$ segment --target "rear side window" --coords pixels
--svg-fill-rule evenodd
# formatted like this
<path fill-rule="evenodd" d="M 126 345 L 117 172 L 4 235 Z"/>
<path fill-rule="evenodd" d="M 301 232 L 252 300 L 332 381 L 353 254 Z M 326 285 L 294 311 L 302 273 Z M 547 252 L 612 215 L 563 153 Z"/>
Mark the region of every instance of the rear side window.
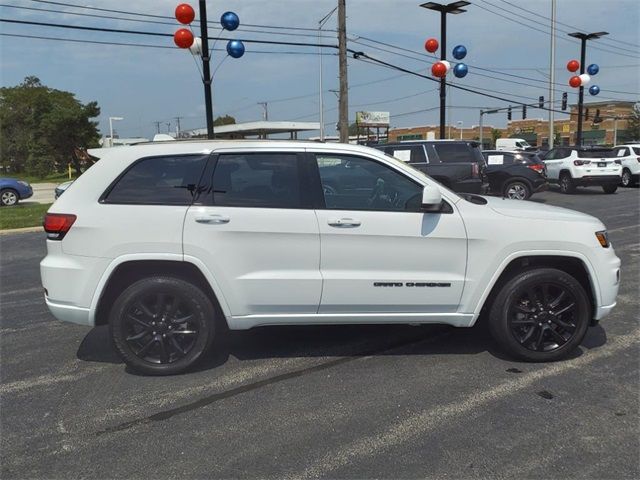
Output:
<path fill-rule="evenodd" d="M 104 196 L 102 201 L 106 203 L 125 204 L 191 205 L 201 175 L 209 155 L 183 155 L 181 156 L 166 156 L 143 158 L 132 165 L 117 181 Z"/>
<path fill-rule="evenodd" d="M 303 202 L 301 198 L 299 164 L 298 155 L 294 153 L 243 153 L 239 154 L 220 154 L 213 175 L 213 205 L 237 207 L 276 208 L 303 208 Z"/>
<path fill-rule="evenodd" d="M 461 144 L 454 144 L 438 143 L 433 145 L 441 161 L 445 163 L 466 163 L 477 162 L 478 160 L 471 151 L 471 150 L 467 145 Z"/>

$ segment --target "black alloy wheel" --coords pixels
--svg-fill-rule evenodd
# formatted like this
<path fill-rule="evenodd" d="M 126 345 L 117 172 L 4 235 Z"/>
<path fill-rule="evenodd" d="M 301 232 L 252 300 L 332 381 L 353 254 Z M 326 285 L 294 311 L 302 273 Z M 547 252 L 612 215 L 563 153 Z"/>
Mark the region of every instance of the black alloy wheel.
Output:
<path fill-rule="evenodd" d="M 569 342 L 577 330 L 579 319 L 577 315 L 577 301 L 574 295 L 561 284 L 553 283 L 541 283 L 522 290 L 515 296 L 508 313 L 508 320 L 511 333 L 518 343 L 527 349 L 538 352 L 549 352 L 557 349 Z"/>
<path fill-rule="evenodd" d="M 121 358 L 134 370 L 141 373 L 153 375 L 169 375 L 183 372 L 202 358 L 212 343 L 214 336 L 215 309 L 209 297 L 197 286 L 180 278 L 161 276 L 153 276 L 137 281 L 123 291 L 116 300 L 110 312 L 109 325 L 113 343 Z"/>

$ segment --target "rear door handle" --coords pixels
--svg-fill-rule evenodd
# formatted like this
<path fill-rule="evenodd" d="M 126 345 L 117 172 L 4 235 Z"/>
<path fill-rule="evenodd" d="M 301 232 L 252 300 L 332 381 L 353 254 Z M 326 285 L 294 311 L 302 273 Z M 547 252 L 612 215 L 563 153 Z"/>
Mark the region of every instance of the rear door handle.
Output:
<path fill-rule="evenodd" d="M 338 219 L 332 219 L 327 222 L 331 226 L 341 228 L 350 228 L 359 227 L 362 223 L 358 220 L 350 218 L 342 218 Z"/>
<path fill-rule="evenodd" d="M 230 217 L 224 215 L 216 214 L 205 216 L 195 218 L 195 222 L 202 224 L 225 224 L 230 222 Z"/>

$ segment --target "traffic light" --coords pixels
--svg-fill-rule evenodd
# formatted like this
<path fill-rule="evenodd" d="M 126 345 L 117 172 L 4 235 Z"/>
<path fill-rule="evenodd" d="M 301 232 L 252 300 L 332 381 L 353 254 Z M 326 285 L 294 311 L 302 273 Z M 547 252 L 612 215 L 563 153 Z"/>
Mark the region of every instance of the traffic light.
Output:
<path fill-rule="evenodd" d="M 589 119 L 589 110 L 587 107 L 585 110 L 584 119 L 587 120 Z"/>
<path fill-rule="evenodd" d="M 508 120 L 511 121 L 512 119 L 512 111 L 511 106 L 508 107 L 507 116 Z"/>
<path fill-rule="evenodd" d="M 523 120 L 526 119 L 526 105 L 523 105 L 522 110 L 522 118 Z"/>
<path fill-rule="evenodd" d="M 542 109 L 544 108 L 544 96 L 539 96 L 539 108 Z"/>
<path fill-rule="evenodd" d="M 567 92 L 564 92 L 562 96 L 562 101 L 561 108 L 562 110 L 566 110 L 567 108 L 567 99 L 568 95 Z"/>

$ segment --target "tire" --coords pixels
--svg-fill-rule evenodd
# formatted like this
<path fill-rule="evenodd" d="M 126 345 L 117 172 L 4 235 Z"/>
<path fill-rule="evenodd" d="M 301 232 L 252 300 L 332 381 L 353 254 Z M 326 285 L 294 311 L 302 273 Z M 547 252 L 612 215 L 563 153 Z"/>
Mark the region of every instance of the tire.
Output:
<path fill-rule="evenodd" d="M 11 189 L 3 189 L 0 193 L 0 206 L 13 206 L 18 204 L 19 200 L 19 195 L 15 190 Z"/>
<path fill-rule="evenodd" d="M 563 271 L 551 268 L 538 268 L 519 273 L 504 284 L 492 304 L 489 315 L 489 328 L 493 337 L 503 350 L 510 355 L 521 360 L 536 362 L 555 361 L 567 356 L 580 345 L 587 331 L 591 317 L 591 304 L 583 287 L 575 278 Z"/>
<path fill-rule="evenodd" d="M 153 276 L 137 281 L 123 291 L 117 298 L 109 315 L 109 330 L 115 349 L 126 364 L 137 372 L 150 375 L 171 375 L 183 372 L 201 360 L 210 347 L 214 337 L 215 309 L 210 299 L 197 286 L 178 278 L 162 276 Z"/>
<path fill-rule="evenodd" d="M 618 187 L 618 185 L 614 184 L 610 184 L 608 185 L 603 185 L 602 188 L 605 194 L 611 194 L 615 193 Z"/>
<path fill-rule="evenodd" d="M 519 200 L 527 200 L 531 195 L 531 189 L 528 184 L 522 181 L 511 181 L 506 184 L 504 188 L 503 195 L 507 198 Z"/>
<path fill-rule="evenodd" d="M 629 169 L 625 168 L 622 173 L 620 185 L 624 187 L 632 187 L 634 184 L 633 178 L 631 173 Z"/>
<path fill-rule="evenodd" d="M 560 191 L 565 194 L 572 194 L 575 190 L 575 185 L 572 178 L 570 174 L 565 172 L 561 174 L 559 179 Z"/>

